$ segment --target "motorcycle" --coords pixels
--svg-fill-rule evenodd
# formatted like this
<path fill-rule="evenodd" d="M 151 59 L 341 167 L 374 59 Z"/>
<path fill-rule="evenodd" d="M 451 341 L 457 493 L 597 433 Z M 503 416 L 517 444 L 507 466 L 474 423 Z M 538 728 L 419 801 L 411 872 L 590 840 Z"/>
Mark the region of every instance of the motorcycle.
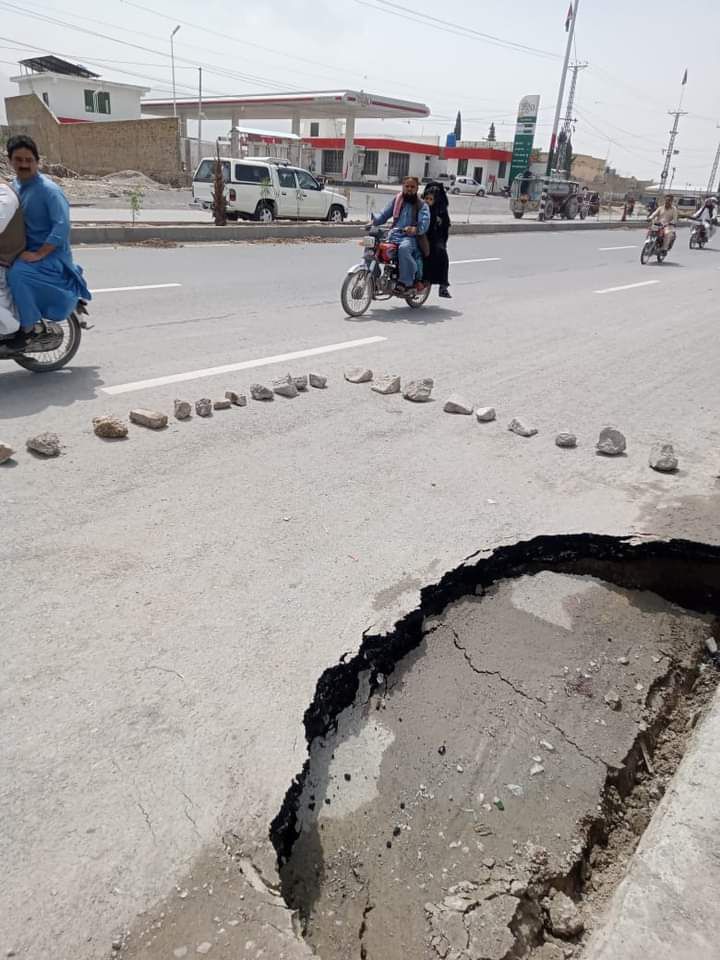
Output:
<path fill-rule="evenodd" d="M 379 227 L 369 229 L 367 236 L 363 238 L 362 245 L 364 249 L 363 260 L 349 269 L 341 290 L 341 301 L 343 308 L 349 316 L 359 317 L 368 310 L 373 300 L 388 300 L 394 297 L 404 300 L 409 307 L 417 309 L 423 306 L 429 297 L 431 289 L 429 284 L 416 283 L 415 288 L 405 291 L 396 291 L 399 280 L 397 260 L 397 244 L 387 242 L 388 230 Z"/>
<path fill-rule="evenodd" d="M 52 372 L 61 369 L 71 361 L 79 349 L 83 330 L 93 329 L 87 319 L 88 311 L 84 301 L 79 301 L 75 309 L 66 320 L 59 323 L 45 320 L 41 321 L 41 329 L 29 345 L 18 349 L 11 347 L 7 341 L 0 341 L 0 360 L 11 360 L 26 370 L 36 373 Z"/>
<path fill-rule="evenodd" d="M 665 259 L 669 251 L 664 250 L 663 247 L 665 236 L 665 225 L 654 223 L 649 227 L 646 239 L 643 245 L 640 256 L 641 264 L 645 265 L 652 256 L 657 256 L 657 262 L 661 264 Z"/>
<path fill-rule="evenodd" d="M 704 221 L 697 221 L 692 227 L 689 242 L 690 249 L 703 249 L 710 239 L 710 234 Z M 712 223 L 712 233 L 718 221 L 714 219 Z"/>

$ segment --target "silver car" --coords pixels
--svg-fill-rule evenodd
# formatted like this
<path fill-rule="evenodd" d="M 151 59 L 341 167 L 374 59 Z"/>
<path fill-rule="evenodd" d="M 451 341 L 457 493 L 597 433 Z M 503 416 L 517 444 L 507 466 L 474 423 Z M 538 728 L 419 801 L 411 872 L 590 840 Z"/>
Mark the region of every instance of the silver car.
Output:
<path fill-rule="evenodd" d="M 457 176 L 450 189 L 450 193 L 455 194 L 472 194 L 478 196 L 485 196 L 485 188 L 478 182 L 471 177 L 465 176 Z"/>

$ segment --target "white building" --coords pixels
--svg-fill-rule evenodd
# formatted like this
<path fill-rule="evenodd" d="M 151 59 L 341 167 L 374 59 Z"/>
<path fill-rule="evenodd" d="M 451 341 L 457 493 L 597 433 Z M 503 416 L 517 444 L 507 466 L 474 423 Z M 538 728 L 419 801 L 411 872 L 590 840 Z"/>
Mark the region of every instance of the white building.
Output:
<path fill-rule="evenodd" d="M 36 94 L 62 123 L 92 122 L 141 119 L 141 99 L 149 92 L 149 88 L 128 84 L 106 81 L 96 74 L 79 65 L 73 64 L 51 55 L 20 61 L 21 74 L 11 78 L 18 86 L 20 95 Z"/>

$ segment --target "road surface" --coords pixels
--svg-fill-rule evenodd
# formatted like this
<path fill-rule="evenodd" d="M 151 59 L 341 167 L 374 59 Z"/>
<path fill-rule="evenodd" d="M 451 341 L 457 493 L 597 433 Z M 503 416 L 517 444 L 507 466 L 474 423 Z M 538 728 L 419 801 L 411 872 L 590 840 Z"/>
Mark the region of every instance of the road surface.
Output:
<path fill-rule="evenodd" d="M 322 671 L 359 646 L 364 629 L 382 630 L 418 603 L 418 590 L 477 551 L 544 533 L 585 531 L 718 537 L 720 358 L 717 311 L 720 248 L 690 253 L 683 232 L 668 264 L 639 266 L 642 231 L 486 236 L 451 240 L 453 299 L 414 312 L 397 303 L 380 304 L 359 321 L 344 317 L 337 298 L 344 271 L 360 254 L 356 243 L 192 245 L 175 250 L 87 248 L 77 252 L 95 292 L 90 332 L 70 370 L 39 378 L 6 363 L 0 371 L 0 439 L 19 450 L 15 461 L 0 467 L 2 672 L 2 859 L 0 949 L 27 960 L 104 958 L 113 938 L 134 925 L 137 915 L 179 885 L 228 831 L 261 850 L 271 821 L 306 754 L 301 720 Z M 327 374 L 328 390 L 193 419 L 156 433 L 135 426 L 126 442 L 106 443 L 92 435 L 92 417 L 140 406 L 172 411 L 173 398 L 219 397 L 289 371 Z M 343 381 L 344 368 L 360 365 L 410 378 L 433 377 L 435 402 L 419 406 Z M 453 391 L 499 411 L 496 424 L 443 413 L 441 405 Z M 59 432 L 66 449 L 58 460 L 40 461 L 24 451 L 25 438 L 47 429 Z M 674 441 L 682 469 L 671 477 L 648 470 L 648 448 L 660 438 Z M 628 456 L 604 460 L 593 453 L 597 433 L 606 423 L 628 435 Z M 526 418 L 540 433 L 527 441 L 505 429 L 513 416 Z M 559 450 L 552 441 L 561 429 L 578 434 L 578 450 Z"/>

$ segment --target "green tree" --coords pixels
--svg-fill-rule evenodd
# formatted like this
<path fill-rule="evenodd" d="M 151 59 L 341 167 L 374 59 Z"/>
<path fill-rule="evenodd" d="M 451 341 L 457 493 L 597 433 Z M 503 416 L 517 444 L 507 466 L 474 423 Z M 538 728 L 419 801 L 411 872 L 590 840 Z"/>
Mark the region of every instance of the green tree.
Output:
<path fill-rule="evenodd" d="M 492 121 L 488 134 L 487 139 L 490 142 L 496 142 L 496 134 L 495 125 Z"/>

